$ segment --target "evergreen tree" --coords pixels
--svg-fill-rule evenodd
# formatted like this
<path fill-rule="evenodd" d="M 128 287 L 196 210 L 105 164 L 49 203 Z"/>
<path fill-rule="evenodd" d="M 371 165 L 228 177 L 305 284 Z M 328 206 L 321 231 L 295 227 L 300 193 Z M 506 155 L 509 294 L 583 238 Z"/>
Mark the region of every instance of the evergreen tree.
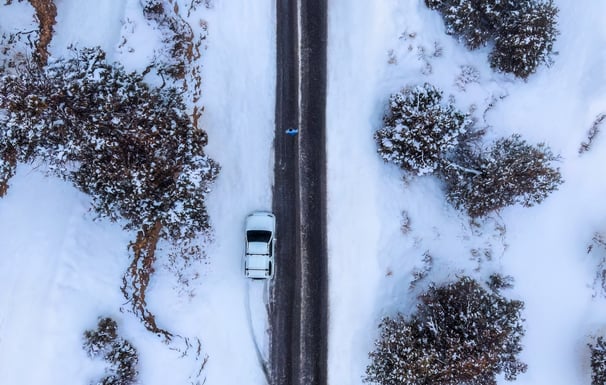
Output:
<path fill-rule="evenodd" d="M 459 144 L 459 139 L 463 137 L 471 123 L 467 116 L 456 109 L 453 104 L 442 104 L 442 92 L 426 82 L 423 86 L 410 87 L 392 95 L 389 102 L 389 110 L 384 119 L 384 127 L 376 131 L 374 136 L 379 148 L 378 152 L 385 161 L 393 162 L 403 169 L 418 175 L 422 175 L 434 172 L 440 165 L 442 159 Z"/>
<path fill-rule="evenodd" d="M 443 176 L 446 182 L 447 197 L 456 207 L 464 209 L 473 217 L 481 217 L 493 211 L 518 203 L 528 207 L 541 202 L 562 183 L 561 175 L 558 169 L 551 167 L 551 163 L 558 159 L 546 145 L 542 144 L 534 146 L 521 139 L 519 135 L 514 135 L 510 137 L 497 140 L 487 153 L 479 155 L 467 151 L 460 154 L 455 160 L 462 166 L 447 167 L 443 169 Z"/>
<path fill-rule="evenodd" d="M 516 357 L 521 351 L 520 340 L 524 333 L 521 314 L 524 304 L 520 301 L 506 299 L 496 291 L 488 291 L 470 277 L 463 277 L 453 283 L 439 287 L 433 286 L 421 296 L 417 312 L 407 319 L 402 314 L 394 318 L 385 317 L 380 326 L 381 332 L 374 351 L 370 353 L 371 364 L 367 367 L 365 381 L 382 385 L 460 385 L 494 385 L 498 374 L 503 373 L 506 380 L 514 380 L 518 374 L 525 372 L 527 366 Z"/>

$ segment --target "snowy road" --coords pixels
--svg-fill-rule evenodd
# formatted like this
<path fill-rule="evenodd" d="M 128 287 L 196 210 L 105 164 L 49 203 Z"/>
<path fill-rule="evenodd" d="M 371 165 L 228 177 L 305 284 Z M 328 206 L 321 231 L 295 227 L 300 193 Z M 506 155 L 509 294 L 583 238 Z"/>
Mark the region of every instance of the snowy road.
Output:
<path fill-rule="evenodd" d="M 277 256 L 281 256 L 272 292 L 271 327 L 271 371 L 273 384 L 326 384 L 327 295 L 326 200 L 325 108 L 326 92 L 326 0 L 320 0 L 298 3 L 293 0 L 277 1 L 277 73 L 276 98 L 275 174 L 273 204 L 278 220 Z M 300 131 L 296 136 L 285 135 L 285 130 L 295 127 Z"/>

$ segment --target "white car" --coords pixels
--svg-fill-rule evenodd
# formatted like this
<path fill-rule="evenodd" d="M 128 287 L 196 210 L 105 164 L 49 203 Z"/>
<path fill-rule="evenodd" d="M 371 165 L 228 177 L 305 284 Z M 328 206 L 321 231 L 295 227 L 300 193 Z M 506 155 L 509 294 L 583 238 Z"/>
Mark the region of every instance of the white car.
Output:
<path fill-rule="evenodd" d="M 275 251 L 275 230 L 276 222 L 275 217 L 271 212 L 257 211 L 247 216 L 245 227 L 245 241 L 244 272 L 245 276 L 254 279 L 270 279 L 274 277 L 275 265 L 274 257 Z"/>

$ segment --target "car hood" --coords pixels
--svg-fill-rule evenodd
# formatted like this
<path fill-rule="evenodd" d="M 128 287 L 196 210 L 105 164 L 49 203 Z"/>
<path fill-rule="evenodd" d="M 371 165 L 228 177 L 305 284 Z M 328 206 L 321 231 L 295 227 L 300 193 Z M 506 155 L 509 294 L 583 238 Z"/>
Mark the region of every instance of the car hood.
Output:
<path fill-rule="evenodd" d="M 248 249 L 247 254 L 260 255 L 268 255 L 269 251 L 268 244 L 263 242 L 250 242 L 248 245 Z"/>
<path fill-rule="evenodd" d="M 257 230 L 274 231 L 275 225 L 275 219 L 273 216 L 266 213 L 256 213 L 247 217 L 246 224 L 246 230 Z"/>

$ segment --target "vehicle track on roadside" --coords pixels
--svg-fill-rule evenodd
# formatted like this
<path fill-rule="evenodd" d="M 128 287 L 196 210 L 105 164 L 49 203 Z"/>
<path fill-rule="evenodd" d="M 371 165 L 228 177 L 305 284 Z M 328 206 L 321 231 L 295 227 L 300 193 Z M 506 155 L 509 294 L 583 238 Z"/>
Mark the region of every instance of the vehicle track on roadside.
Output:
<path fill-rule="evenodd" d="M 264 356 L 262 351 L 263 341 L 260 340 L 267 337 L 266 330 L 262 333 L 258 333 L 252 320 L 259 316 L 256 313 L 254 318 L 253 315 L 253 309 L 251 306 L 251 296 L 255 296 L 255 300 L 258 300 L 258 290 L 253 290 L 253 284 L 256 282 L 249 281 L 247 285 L 246 302 L 245 306 L 246 308 L 247 319 L 249 330 L 253 343 L 259 364 L 261 367 L 267 383 L 268 385 L 270 382 L 269 367 L 267 357 Z M 267 293 L 268 289 L 268 282 L 265 282 L 261 291 Z M 264 294 L 263 298 L 264 302 L 268 300 Z M 263 309 L 268 310 L 265 305 Z"/>

